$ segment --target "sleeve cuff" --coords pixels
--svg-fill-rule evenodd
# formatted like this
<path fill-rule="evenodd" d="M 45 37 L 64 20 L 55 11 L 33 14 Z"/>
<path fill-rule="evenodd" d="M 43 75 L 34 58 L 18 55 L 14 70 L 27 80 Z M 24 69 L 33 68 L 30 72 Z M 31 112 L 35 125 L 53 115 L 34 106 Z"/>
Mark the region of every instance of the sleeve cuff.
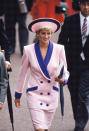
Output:
<path fill-rule="evenodd" d="M 5 104 L 2 102 L 0 102 L 0 104 Z"/>
<path fill-rule="evenodd" d="M 20 99 L 22 95 L 22 93 L 15 92 L 15 98 Z"/>

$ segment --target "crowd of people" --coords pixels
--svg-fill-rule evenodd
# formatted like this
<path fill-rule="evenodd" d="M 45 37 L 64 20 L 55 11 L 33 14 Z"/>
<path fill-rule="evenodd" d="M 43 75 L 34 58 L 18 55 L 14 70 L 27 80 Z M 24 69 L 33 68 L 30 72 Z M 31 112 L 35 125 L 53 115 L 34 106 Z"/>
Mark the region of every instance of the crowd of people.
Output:
<path fill-rule="evenodd" d="M 7 91 L 9 79 L 8 76 L 8 71 L 12 71 L 11 66 L 10 55 L 15 54 L 16 41 L 15 26 L 18 21 L 20 50 L 22 58 L 22 62 L 19 75 L 18 77 L 18 81 L 15 93 L 15 99 L 14 101 L 17 108 L 21 106 L 21 98 L 28 69 L 30 69 L 30 74 L 29 78 L 26 92 L 27 98 L 27 104 L 31 117 L 35 131 L 49 131 L 50 126 L 55 114 L 56 110 L 58 106 L 59 92 L 60 85 L 64 86 L 67 84 L 69 92 L 70 92 L 71 102 L 75 124 L 74 131 L 84 131 L 89 118 L 89 79 L 88 81 L 89 75 L 89 0 L 73 0 L 69 2 L 69 0 L 64 0 L 68 5 L 69 10 L 69 14 L 65 15 L 62 8 L 60 8 L 60 0 L 52 0 L 50 3 L 49 0 L 35 0 L 31 1 L 31 5 L 29 7 L 28 0 L 9 0 L 11 4 L 6 4 L 6 0 L 4 0 L 4 8 L 0 14 L 4 14 L 5 22 L 4 24 L 1 18 L 0 21 L 0 41 L 1 49 L 4 53 L 4 56 L 0 51 L 0 109 L 2 109 Z M 32 45 L 28 43 L 29 34 L 28 30 L 36 34 L 35 41 Z M 58 39 L 58 43 L 54 43 L 51 39 L 52 35 L 59 30 L 61 29 Z M 29 12 L 32 16 L 32 20 L 27 29 L 26 23 L 26 19 Z"/>

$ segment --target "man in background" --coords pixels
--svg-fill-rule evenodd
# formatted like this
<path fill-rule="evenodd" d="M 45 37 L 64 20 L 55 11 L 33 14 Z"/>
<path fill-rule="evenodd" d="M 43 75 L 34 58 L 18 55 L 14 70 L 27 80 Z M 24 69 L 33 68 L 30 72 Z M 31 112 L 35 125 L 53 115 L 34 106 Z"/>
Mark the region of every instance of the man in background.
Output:
<path fill-rule="evenodd" d="M 74 15 L 66 17 L 63 25 L 62 28 L 61 32 L 59 36 L 58 43 L 60 43 L 64 45 L 65 46 L 67 62 L 68 64 L 68 69 L 70 73 L 70 75 L 68 83 L 68 88 L 70 92 L 72 105 L 74 118 L 75 120 L 75 127 L 74 131 L 84 131 L 84 129 L 88 121 L 89 117 L 89 0 L 79 0 L 78 5 L 79 3 L 80 12 Z"/>

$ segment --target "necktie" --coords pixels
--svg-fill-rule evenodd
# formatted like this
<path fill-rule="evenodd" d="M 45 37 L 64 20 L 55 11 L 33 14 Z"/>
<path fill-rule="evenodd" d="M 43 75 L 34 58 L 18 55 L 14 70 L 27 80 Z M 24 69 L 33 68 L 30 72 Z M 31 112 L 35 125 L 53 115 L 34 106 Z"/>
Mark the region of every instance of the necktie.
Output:
<path fill-rule="evenodd" d="M 86 35 L 87 29 L 87 19 L 85 17 L 84 20 L 82 28 L 82 46 L 84 47 L 87 37 Z M 85 61 L 85 57 L 83 51 L 82 51 L 80 55 L 83 61 L 84 59 Z"/>
<path fill-rule="evenodd" d="M 85 17 L 84 20 L 82 28 L 82 36 L 86 36 L 87 28 L 87 19 Z"/>

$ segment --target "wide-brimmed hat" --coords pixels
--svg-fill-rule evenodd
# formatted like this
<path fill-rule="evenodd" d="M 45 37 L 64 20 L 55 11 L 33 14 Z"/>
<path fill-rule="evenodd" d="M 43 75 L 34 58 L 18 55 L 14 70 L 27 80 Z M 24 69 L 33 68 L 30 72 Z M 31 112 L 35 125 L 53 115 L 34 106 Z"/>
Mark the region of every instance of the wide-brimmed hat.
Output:
<path fill-rule="evenodd" d="M 40 19 L 36 19 L 31 22 L 28 27 L 28 29 L 32 32 L 36 32 L 41 29 L 46 28 L 50 29 L 54 32 L 57 32 L 58 31 L 60 27 L 60 23 L 55 19 L 51 18 L 38 18 Z"/>

